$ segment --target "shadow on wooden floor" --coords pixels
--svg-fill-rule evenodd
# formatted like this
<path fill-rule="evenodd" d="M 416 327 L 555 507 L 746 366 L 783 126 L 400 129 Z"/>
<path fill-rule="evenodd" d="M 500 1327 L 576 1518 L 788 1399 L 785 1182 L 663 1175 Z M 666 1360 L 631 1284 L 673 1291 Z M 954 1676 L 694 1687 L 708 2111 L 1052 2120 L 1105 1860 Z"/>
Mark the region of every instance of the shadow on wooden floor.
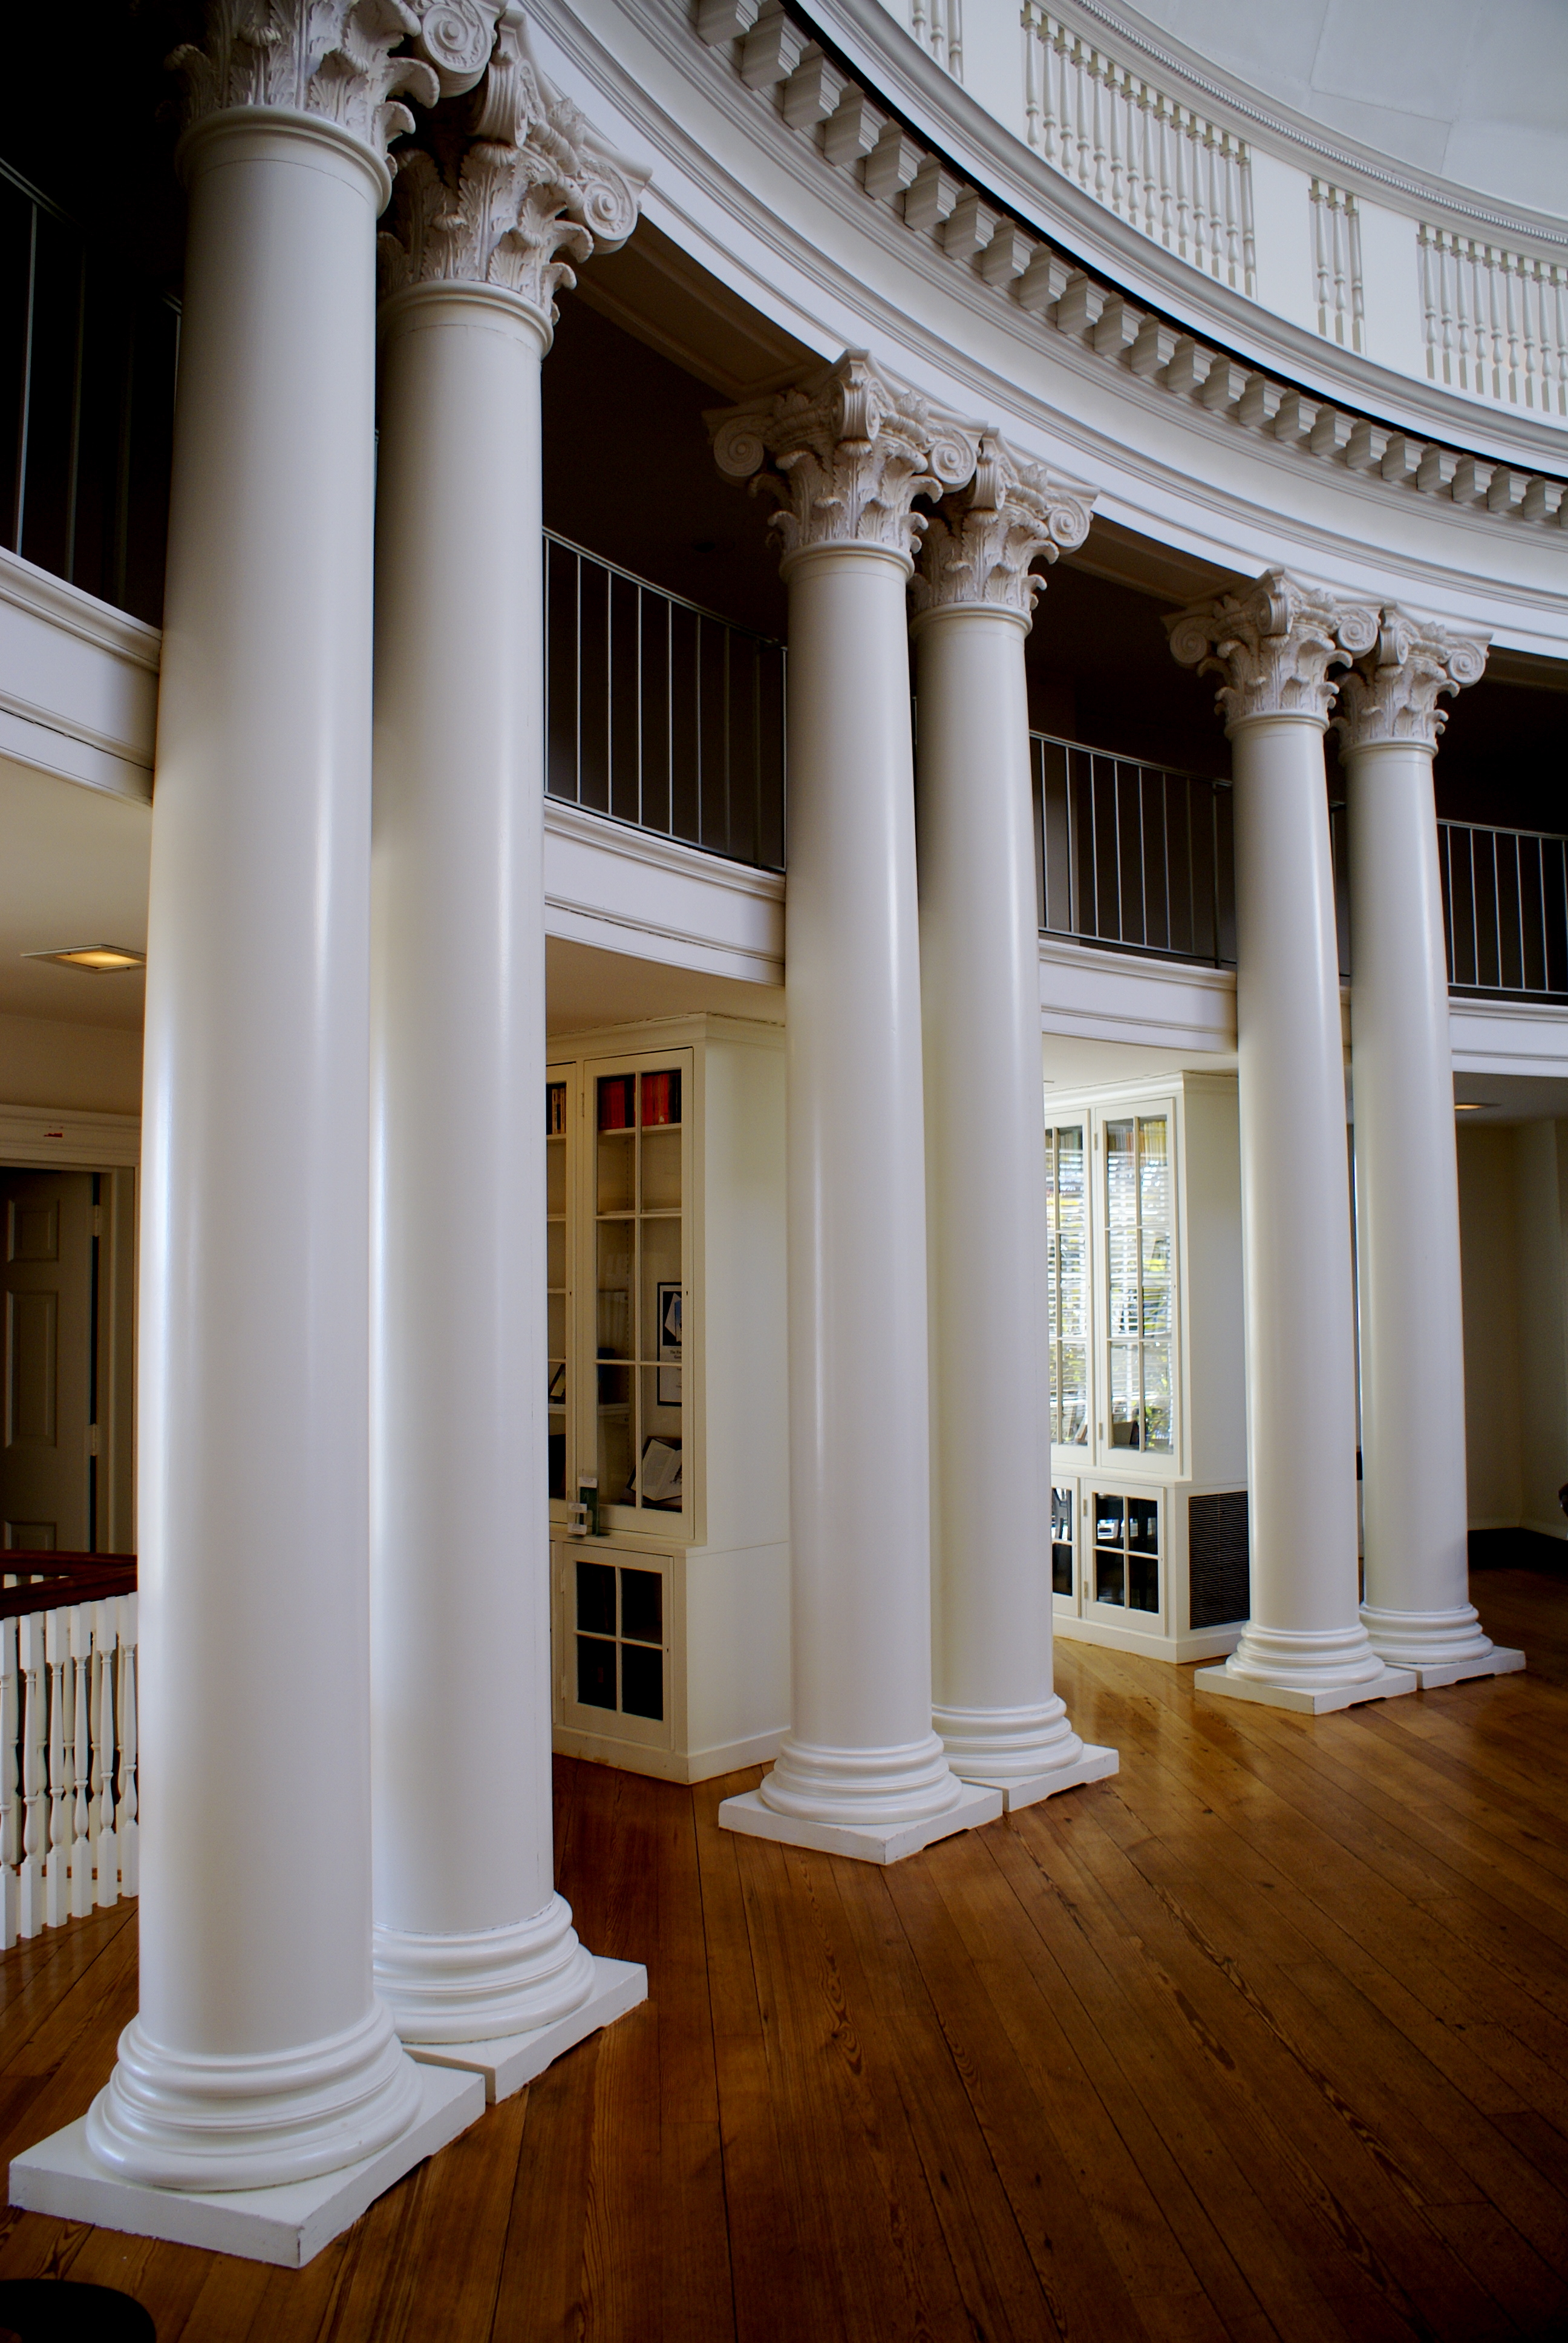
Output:
<path fill-rule="evenodd" d="M 1475 1585 L 1489 1631 L 1531 1654 L 1530 1672 L 1312 1720 L 1194 1695 L 1191 1673 L 1081 1645 L 1058 1646 L 1058 1682 L 1081 1732 L 1121 1747 L 1122 1773 L 884 1870 L 735 1838 L 716 1826 L 719 1797 L 756 1773 L 690 1791 L 586 1765 L 558 1762 L 558 1867 L 586 1942 L 648 1963 L 652 1996 L 393 2190 L 300 2274 L 12 2212 L 0 2220 L 0 2279 L 58 2276 L 125 2288 L 151 2311 L 162 2343 L 1044 2343 L 1044 2338 L 1452 2338 L 1452 2343 L 1563 2334 L 1568 2287 L 1568 1643 L 1559 1581 L 1503 1565 Z M 135 2006 L 135 1919 L 124 1910 L 71 1923 L 0 1960 L 0 2151 L 8 2156 L 84 2109 Z"/>

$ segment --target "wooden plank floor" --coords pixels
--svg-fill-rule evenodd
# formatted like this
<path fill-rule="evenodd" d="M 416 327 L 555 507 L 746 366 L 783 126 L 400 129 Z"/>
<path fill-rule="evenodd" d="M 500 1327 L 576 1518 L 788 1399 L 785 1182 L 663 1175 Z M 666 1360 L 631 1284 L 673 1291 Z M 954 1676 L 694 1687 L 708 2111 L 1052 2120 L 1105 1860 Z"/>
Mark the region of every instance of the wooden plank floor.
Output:
<path fill-rule="evenodd" d="M 1041 2343 L 1041 2338 L 1477 2338 L 1568 2334 L 1568 1584 L 1521 1570 L 1475 1579 L 1490 1632 L 1528 1648 L 1531 1673 L 1314 1720 L 1193 1697 L 1191 1672 L 1059 1644 L 1059 1681 L 1081 1731 L 1121 1749 L 1121 1774 L 885 1871 L 735 1838 L 716 1826 L 721 1783 L 694 1792 L 564 1761 L 558 1769 L 558 1873 L 588 1943 L 648 1964 L 651 1998 L 404 2181 L 301 2274 L 10 2212 L 0 2222 L 0 2278 L 56 2274 L 122 2287 L 148 2307 L 163 2343 Z M 134 1920 L 122 1911 L 67 1925 L 0 1961 L 0 2153 L 8 2156 L 85 2109 L 135 2003 Z"/>

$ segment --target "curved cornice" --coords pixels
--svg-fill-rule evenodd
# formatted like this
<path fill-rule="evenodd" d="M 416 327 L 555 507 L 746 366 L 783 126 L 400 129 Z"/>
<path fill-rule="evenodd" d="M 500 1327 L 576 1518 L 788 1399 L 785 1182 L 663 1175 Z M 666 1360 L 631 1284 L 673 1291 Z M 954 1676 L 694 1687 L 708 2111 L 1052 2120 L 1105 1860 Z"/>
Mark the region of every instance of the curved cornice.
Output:
<path fill-rule="evenodd" d="M 1470 400 L 1401 374 L 1263 309 L 1248 297 L 1200 273 L 1109 210 L 1040 158 L 947 74 L 876 0 L 787 0 L 790 11 L 810 26 L 874 98 L 969 180 L 1092 274 L 1233 357 L 1317 397 L 1422 439 L 1558 479 L 1568 464 L 1561 429 L 1515 415 L 1503 417 Z"/>
<path fill-rule="evenodd" d="M 1236 117 L 1254 141 L 1292 161 L 1300 151 L 1329 164 L 1339 185 L 1365 184 L 1366 191 L 1396 196 L 1395 208 L 1412 207 L 1465 233 L 1480 225 L 1514 241 L 1548 245 L 1560 256 L 1568 256 L 1568 220 L 1524 208 L 1392 161 L 1342 134 L 1333 134 L 1280 101 L 1272 100 L 1168 35 L 1158 36 L 1147 24 L 1134 24 L 1107 0 L 1051 0 L 1063 23 L 1081 17 L 1087 29 L 1102 28 L 1117 42 L 1153 64 L 1164 78 L 1200 94 L 1208 104 Z"/>

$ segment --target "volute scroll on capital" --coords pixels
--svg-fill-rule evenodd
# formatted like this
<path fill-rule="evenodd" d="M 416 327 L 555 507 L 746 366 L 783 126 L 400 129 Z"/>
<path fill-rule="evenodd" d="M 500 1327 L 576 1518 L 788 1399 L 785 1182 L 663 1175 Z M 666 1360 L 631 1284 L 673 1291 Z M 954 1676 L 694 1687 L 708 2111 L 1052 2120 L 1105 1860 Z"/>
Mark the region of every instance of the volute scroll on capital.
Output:
<path fill-rule="evenodd" d="M 1328 670 L 1346 667 L 1377 640 L 1379 610 L 1337 598 L 1329 589 L 1277 568 L 1265 572 L 1250 589 L 1190 608 L 1165 619 L 1172 653 L 1181 664 L 1225 678 L 1216 698 L 1229 730 L 1244 721 L 1271 717 L 1302 717 L 1324 728 L 1339 683 Z"/>
<path fill-rule="evenodd" d="M 414 129 L 414 117 L 402 97 L 426 106 L 473 88 L 484 73 L 508 0 L 207 0 L 206 39 L 176 47 L 166 62 L 185 81 L 186 130 L 221 111 L 262 108 L 315 116 L 354 136 L 383 164 L 391 140 Z"/>
<path fill-rule="evenodd" d="M 1045 467 L 1018 456 L 996 431 L 982 434 L 973 480 L 942 498 L 930 519 L 910 589 L 918 615 L 942 608 L 976 607 L 1003 609 L 1028 618 L 1045 581 L 1032 568 L 1081 544 L 1089 531 L 1095 491 L 1051 479 Z"/>
<path fill-rule="evenodd" d="M 1382 743 L 1410 743 L 1435 750 L 1448 715 L 1437 701 L 1480 679 L 1485 667 L 1490 634 L 1452 635 L 1437 621 L 1409 614 L 1393 606 L 1383 608 L 1375 640 L 1360 655 L 1340 684 L 1338 705 L 1332 721 L 1342 752 Z"/>
<path fill-rule="evenodd" d="M 635 228 L 648 173 L 614 153 L 570 101 L 552 86 L 536 62 L 521 16 L 508 7 L 483 81 L 467 106 L 449 106 L 427 119 L 420 144 L 399 153 L 389 227 L 377 239 L 383 297 L 420 283 L 488 285 L 517 295 L 553 321 L 556 293 L 576 283 L 572 264 L 623 244 Z"/>
<path fill-rule="evenodd" d="M 726 476 L 774 497 L 779 508 L 769 518 L 787 556 L 820 548 L 858 545 L 887 549 L 910 561 L 929 518 L 912 509 L 916 496 L 936 499 L 973 477 L 979 452 L 979 429 L 957 420 L 885 372 L 863 351 L 849 351 L 808 386 L 707 416 L 716 460 Z"/>

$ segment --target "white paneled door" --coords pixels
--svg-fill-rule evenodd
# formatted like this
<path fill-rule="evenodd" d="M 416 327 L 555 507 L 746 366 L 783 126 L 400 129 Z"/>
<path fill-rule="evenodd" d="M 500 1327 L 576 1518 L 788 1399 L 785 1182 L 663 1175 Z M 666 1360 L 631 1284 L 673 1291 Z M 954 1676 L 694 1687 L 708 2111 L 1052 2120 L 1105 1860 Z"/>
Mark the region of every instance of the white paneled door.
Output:
<path fill-rule="evenodd" d="M 93 1180 L 90 1172 L 0 1171 L 4 1235 L 4 1440 L 0 1453 L 0 1530 L 5 1546 L 82 1550 L 89 1545 L 89 1460 L 93 1292 Z"/>

